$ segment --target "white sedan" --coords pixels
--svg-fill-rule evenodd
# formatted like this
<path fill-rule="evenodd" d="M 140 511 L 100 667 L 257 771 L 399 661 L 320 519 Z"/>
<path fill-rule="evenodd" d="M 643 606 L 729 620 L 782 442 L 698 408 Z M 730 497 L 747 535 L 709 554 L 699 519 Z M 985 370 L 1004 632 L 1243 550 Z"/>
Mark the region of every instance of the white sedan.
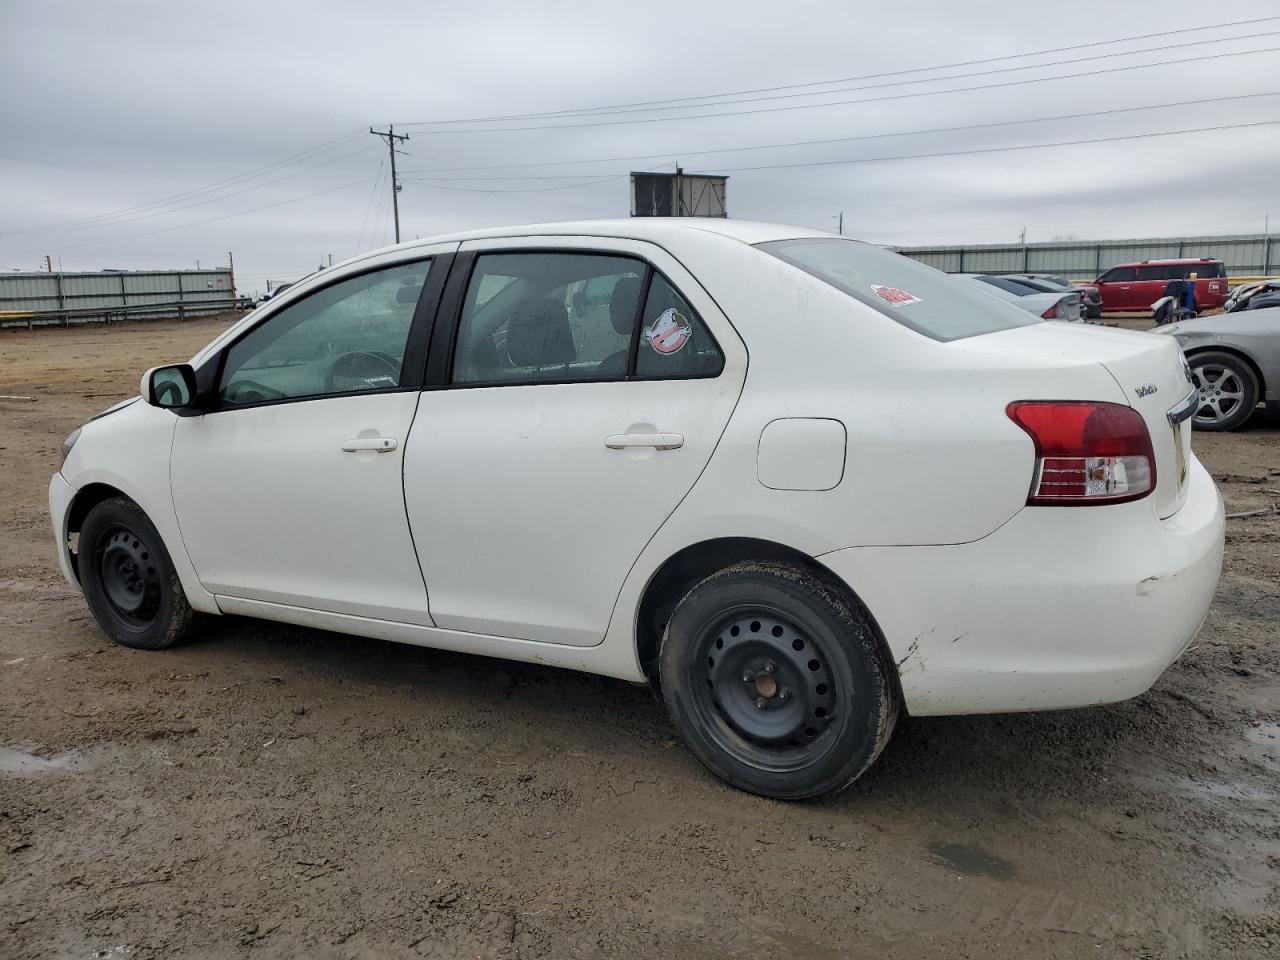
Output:
<path fill-rule="evenodd" d="M 567 667 L 657 685 L 680 733 L 703 764 L 732 785 L 771 797 L 797 799 L 833 793 L 855 780 L 885 747 L 898 716 L 1066 708 L 1119 700 L 1143 693 L 1195 637 L 1219 578 L 1223 541 L 1222 500 L 1188 444 L 1197 397 L 1174 339 L 1046 321 L 893 252 L 813 230 L 725 220 L 636 219 L 490 230 L 397 245 L 306 278 L 232 327 L 187 363 L 148 370 L 136 397 L 73 432 L 49 489 L 61 566 L 107 634 L 128 647 L 163 648 L 188 635 L 196 613 L 243 615 L 396 641 Z"/>

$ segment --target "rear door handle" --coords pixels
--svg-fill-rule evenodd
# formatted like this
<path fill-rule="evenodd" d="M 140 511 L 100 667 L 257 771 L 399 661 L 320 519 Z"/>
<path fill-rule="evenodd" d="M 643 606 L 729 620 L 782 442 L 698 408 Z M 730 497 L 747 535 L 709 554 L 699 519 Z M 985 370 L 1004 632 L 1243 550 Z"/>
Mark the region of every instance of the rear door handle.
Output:
<path fill-rule="evenodd" d="M 396 439 L 385 437 L 364 437 L 349 439 L 343 442 L 341 449 L 345 452 L 371 451 L 383 453 L 395 450 L 398 445 Z"/>
<path fill-rule="evenodd" d="M 634 447 L 652 447 L 659 450 L 667 450 L 681 448 L 684 442 L 683 435 L 675 433 L 638 433 L 636 434 L 619 434 L 611 435 L 605 438 L 605 445 L 610 449 L 624 449 Z"/>

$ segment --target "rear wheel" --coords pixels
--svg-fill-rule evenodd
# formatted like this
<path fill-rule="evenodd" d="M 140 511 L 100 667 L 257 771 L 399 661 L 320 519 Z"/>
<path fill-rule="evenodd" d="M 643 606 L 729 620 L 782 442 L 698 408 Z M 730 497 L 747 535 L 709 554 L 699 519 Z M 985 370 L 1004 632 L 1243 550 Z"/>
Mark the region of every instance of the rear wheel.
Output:
<path fill-rule="evenodd" d="M 1247 362 L 1233 354 L 1220 351 L 1208 351 L 1193 355 L 1189 360 L 1193 381 L 1199 392 L 1199 405 L 1192 424 L 1197 429 L 1212 431 L 1232 430 L 1244 424 L 1253 413 L 1260 395 L 1260 386 L 1254 372 Z"/>
<path fill-rule="evenodd" d="M 160 535 L 142 509 L 126 498 L 117 497 L 98 504 L 89 511 L 79 535 L 78 564 L 81 582 L 88 605 L 96 621 L 112 640 L 126 646 L 144 649 L 158 649 L 172 645 L 189 635 L 194 616 Z"/>
<path fill-rule="evenodd" d="M 791 564 L 746 562 L 718 571 L 694 587 L 677 605 L 666 628 L 659 657 L 663 693 L 674 722 L 695 756 L 716 775 L 742 790 L 779 799 L 807 799 L 832 794 L 848 786 L 867 769 L 887 743 L 900 708 L 888 658 L 864 612 L 849 598 L 806 569 Z"/>

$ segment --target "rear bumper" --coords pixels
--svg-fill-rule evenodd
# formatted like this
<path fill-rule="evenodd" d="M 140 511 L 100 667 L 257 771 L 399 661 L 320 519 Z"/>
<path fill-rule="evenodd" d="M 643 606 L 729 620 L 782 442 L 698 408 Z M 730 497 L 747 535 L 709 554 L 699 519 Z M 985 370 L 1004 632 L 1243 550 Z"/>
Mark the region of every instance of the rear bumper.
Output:
<path fill-rule="evenodd" d="M 1076 707 L 1126 699 L 1144 693 L 1193 640 L 1210 606 L 1220 573 L 1224 529 L 1223 504 L 1211 477 L 1193 456 L 1185 505 L 1169 519 L 1157 520 L 1148 502 L 1085 508 L 1026 508 L 989 537 L 967 544 L 933 547 L 869 547 L 840 550 L 818 558 L 856 590 L 878 621 L 897 665 L 907 707 L 915 715 L 984 713 Z"/>
<path fill-rule="evenodd" d="M 49 511 L 52 523 L 55 546 L 57 550 L 60 567 L 64 575 L 71 584 L 79 589 L 80 585 L 72 563 L 68 542 L 68 518 L 72 501 L 77 491 L 63 477 L 61 473 L 55 473 L 51 478 L 49 486 Z"/>

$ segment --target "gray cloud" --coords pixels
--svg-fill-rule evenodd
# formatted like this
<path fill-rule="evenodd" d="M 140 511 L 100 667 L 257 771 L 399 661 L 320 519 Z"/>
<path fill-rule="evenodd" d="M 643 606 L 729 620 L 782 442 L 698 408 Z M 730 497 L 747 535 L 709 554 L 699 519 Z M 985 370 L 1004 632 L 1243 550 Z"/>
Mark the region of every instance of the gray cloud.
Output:
<path fill-rule="evenodd" d="M 174 266 L 222 260 L 233 250 L 242 282 L 250 288 L 389 241 L 388 187 L 374 182 L 385 156 L 368 125 L 513 114 L 701 95 L 944 64 L 1280 13 L 1266 0 L 1207 6 L 1187 0 L 1075 4 L 1066 12 L 1018 3 L 923 2 L 872 7 L 842 2 L 752 3 L 489 2 L 485 4 L 286 2 L 207 5 L 131 2 L 107 6 L 47 0 L 0 5 L 0 264 L 31 269 L 48 252 L 71 268 Z M 1280 119 L 1280 96 L 1191 108 L 794 148 L 702 155 L 700 150 L 1024 119 L 1280 89 L 1280 53 L 1237 56 L 1120 73 L 1095 72 L 1130 63 L 1280 46 L 1280 22 L 1182 35 L 954 71 L 1032 64 L 1034 69 L 941 83 L 868 89 L 827 100 L 933 91 L 924 96 L 721 118 L 484 133 L 409 126 L 401 220 L 405 237 L 504 223 L 627 214 L 627 172 L 682 161 L 688 170 L 730 170 L 730 214 L 832 227 L 842 208 L 848 232 L 885 243 L 978 242 L 1059 236 L 1106 237 L 1258 231 L 1268 210 L 1280 220 L 1280 126 L 1044 149 L 766 170 L 737 170 L 756 165 L 958 151 Z M 164 206 L 140 206 L 251 171 L 350 134 L 350 139 L 238 182 Z M 653 159 L 505 170 L 433 170 L 642 155 Z M 957 93 L 943 88 L 1092 71 L 1091 76 Z M 1055 61 L 1125 49 L 1167 50 L 1139 57 L 1050 66 Z M 580 174 L 583 180 L 420 180 L 432 177 Z M 138 208 L 94 224 L 48 225 Z M 1216 45 L 1202 41 L 1231 34 L 1247 39 Z M 863 81 L 881 85 L 925 75 Z M 786 99 L 737 109 L 806 102 Z"/>

